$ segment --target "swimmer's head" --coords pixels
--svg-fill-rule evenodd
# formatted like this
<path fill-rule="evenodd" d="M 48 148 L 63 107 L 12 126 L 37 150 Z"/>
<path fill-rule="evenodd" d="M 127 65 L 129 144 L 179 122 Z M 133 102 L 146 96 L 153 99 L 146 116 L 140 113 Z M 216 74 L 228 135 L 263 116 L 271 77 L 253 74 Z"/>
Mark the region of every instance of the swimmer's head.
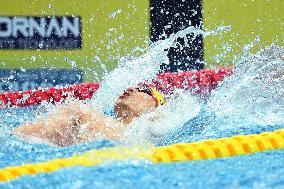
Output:
<path fill-rule="evenodd" d="M 165 103 L 165 100 L 162 94 L 160 93 L 155 89 L 146 85 L 140 85 L 139 87 L 127 89 L 121 96 L 120 95 L 117 101 L 116 101 L 114 110 L 117 117 L 122 119 L 122 121 L 126 124 L 130 123 L 135 117 L 139 117 L 142 113 L 150 112 L 155 110 L 157 106 L 161 105 Z"/>

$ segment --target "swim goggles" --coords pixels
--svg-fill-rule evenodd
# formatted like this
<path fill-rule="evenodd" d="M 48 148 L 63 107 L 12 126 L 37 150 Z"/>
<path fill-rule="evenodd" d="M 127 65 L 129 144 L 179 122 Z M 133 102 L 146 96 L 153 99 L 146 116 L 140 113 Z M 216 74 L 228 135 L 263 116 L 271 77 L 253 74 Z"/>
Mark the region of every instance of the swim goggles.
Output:
<path fill-rule="evenodd" d="M 140 92 L 143 92 L 151 96 L 155 100 L 156 104 L 156 106 L 158 106 L 163 105 L 166 101 L 163 95 L 158 91 L 156 89 L 145 84 L 140 86 L 136 89 Z"/>

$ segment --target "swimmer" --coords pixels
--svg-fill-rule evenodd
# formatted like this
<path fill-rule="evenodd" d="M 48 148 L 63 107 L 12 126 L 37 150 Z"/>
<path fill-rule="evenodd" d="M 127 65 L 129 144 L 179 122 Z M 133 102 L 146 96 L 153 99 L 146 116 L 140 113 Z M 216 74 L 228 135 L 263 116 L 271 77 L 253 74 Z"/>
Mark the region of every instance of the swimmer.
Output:
<path fill-rule="evenodd" d="M 165 103 L 165 100 L 162 94 L 155 89 L 147 85 L 141 85 L 136 88 L 130 88 L 124 91 L 124 93 L 120 96 L 118 98 L 114 105 L 115 118 L 106 115 L 83 102 L 75 101 L 67 104 L 61 105 L 54 111 L 48 112 L 47 117 L 35 121 L 37 122 L 21 125 L 13 130 L 20 137 L 32 140 L 37 139 L 37 141 L 41 140 L 47 143 L 60 146 L 67 146 L 90 141 L 96 139 L 102 139 L 121 140 L 122 134 L 130 123 L 136 118 L 140 117 L 143 114 L 154 111 L 159 106 Z"/>

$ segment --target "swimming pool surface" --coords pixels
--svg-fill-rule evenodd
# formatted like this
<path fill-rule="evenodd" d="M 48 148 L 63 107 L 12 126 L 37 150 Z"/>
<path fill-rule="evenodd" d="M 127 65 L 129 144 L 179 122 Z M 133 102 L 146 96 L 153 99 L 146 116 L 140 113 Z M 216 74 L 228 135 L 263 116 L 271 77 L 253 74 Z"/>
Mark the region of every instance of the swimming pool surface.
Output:
<path fill-rule="evenodd" d="M 113 162 L 97 166 L 89 167 L 76 166 L 58 170 L 54 172 L 20 177 L 10 182 L 5 182 L 0 184 L 0 188 L 284 188 L 284 150 L 276 150 L 267 152 L 257 153 L 250 155 L 239 156 L 226 158 L 187 162 L 153 164 L 148 162 L 135 160 L 124 162 Z M 60 157 L 68 157 L 75 153 L 80 153 L 95 148 L 110 147 L 116 145 L 116 142 L 104 140 L 105 141 L 96 141 L 89 143 L 66 148 L 61 148 L 40 144 L 32 144 L 18 140 L 11 136 L 6 132 L 11 128 L 34 117 L 36 107 L 24 107 L 12 109 L 0 109 L 2 128 L 0 154 L 0 167 L 5 167 L 15 165 L 20 165 L 26 163 L 41 162 Z M 157 145 L 163 145 L 180 142 L 187 142 L 201 140 L 207 138 L 217 138 L 239 134 L 259 133 L 265 131 L 272 131 L 280 128 L 284 128 L 284 125 L 268 126 L 251 125 L 249 129 L 240 127 L 219 130 L 214 128 L 219 122 L 214 124 L 214 118 L 205 118 L 201 115 L 190 121 L 176 132 L 164 137 Z M 216 132 L 209 132 L 209 135 L 202 134 L 202 130 L 206 129 L 206 127 L 211 127 Z M 206 125 L 204 121 L 210 119 L 211 125 Z M 3 128 L 4 125 L 9 128 Z"/>

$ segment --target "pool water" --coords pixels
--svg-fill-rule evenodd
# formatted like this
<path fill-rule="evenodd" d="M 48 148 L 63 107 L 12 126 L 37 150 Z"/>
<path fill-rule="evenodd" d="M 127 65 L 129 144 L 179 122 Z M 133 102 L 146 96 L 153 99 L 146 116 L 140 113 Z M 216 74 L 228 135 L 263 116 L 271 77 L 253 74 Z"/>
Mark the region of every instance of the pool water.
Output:
<path fill-rule="evenodd" d="M 279 188 L 284 187 L 284 150 L 274 150 L 276 151 L 265 152 L 248 155 L 217 159 L 190 162 L 168 163 L 154 164 L 147 162 L 141 161 L 113 162 L 92 167 L 86 167 L 78 166 L 62 169 L 54 172 L 20 177 L 10 182 L 0 184 L 0 188 L 122 188 L 156 188 L 160 187 L 175 188 Z M 85 144 L 64 148 L 60 148 L 42 144 L 33 144 L 19 140 L 6 134 L 1 134 L 1 141 L 0 166 L 4 167 L 26 163 L 47 161 L 59 157 L 68 157 L 75 153 L 81 153 L 90 149 L 115 146 L 117 142 L 105 140 L 101 141 L 95 141 Z M 158 145 L 164 145 L 173 143 L 190 141 L 213 137 L 201 135 L 205 128 L 200 126 L 204 119 L 202 114 L 195 118 L 178 130 L 166 136 Z M 16 120 L 12 115 L 20 115 L 25 118 L 30 117 L 36 113 L 36 107 L 23 107 L 7 110 L 1 110 L 1 118 L 6 121 L 4 124 L 9 127 L 13 127 L 27 120 Z M 250 130 L 246 129 L 235 131 L 233 129 L 214 133 L 214 137 L 220 137 L 231 136 L 237 134 L 242 134 L 259 133 L 265 131 L 271 131 L 280 128 L 284 128 L 284 125 L 277 125 L 265 127 L 259 125 L 251 128 Z"/>
<path fill-rule="evenodd" d="M 284 150 L 277 150 L 279 151 L 268 152 L 230 158 L 182 163 L 176 163 L 158 164 L 154 165 L 141 162 L 115 162 L 110 164 L 91 167 L 75 167 L 63 169 L 53 173 L 44 174 L 40 174 L 33 176 L 25 176 L 6 184 L 2 184 L 2 188 L 146 188 L 223 188 L 284 188 Z"/>

